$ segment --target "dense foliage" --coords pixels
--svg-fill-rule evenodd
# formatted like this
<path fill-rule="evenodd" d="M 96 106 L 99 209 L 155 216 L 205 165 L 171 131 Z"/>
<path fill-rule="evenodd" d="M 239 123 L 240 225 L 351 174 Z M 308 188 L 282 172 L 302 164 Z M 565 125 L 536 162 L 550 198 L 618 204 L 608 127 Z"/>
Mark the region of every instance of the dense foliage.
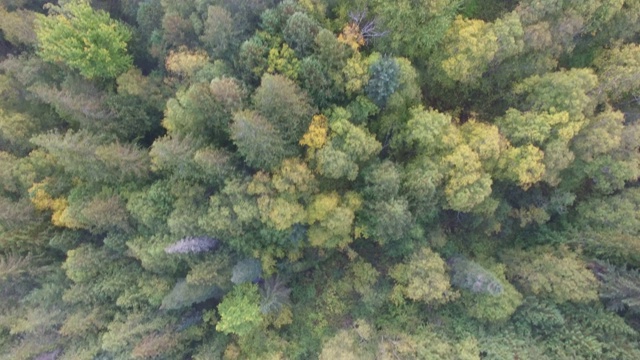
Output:
<path fill-rule="evenodd" d="M 0 0 L 0 359 L 328 359 L 640 359 L 640 45 L 640 2 L 636 0 L 394 0 L 59 0 Z"/>

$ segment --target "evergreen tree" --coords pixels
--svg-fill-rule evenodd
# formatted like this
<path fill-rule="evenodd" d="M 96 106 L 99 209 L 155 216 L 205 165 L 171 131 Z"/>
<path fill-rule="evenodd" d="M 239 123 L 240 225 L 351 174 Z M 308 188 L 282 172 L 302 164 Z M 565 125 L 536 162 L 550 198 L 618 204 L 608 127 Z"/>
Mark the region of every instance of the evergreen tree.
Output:
<path fill-rule="evenodd" d="M 638 302 L 638 295 L 640 292 L 640 275 L 637 270 L 629 270 L 622 268 L 617 268 L 609 264 L 602 262 L 594 262 L 590 267 L 600 282 L 600 287 L 599 296 L 605 302 L 607 309 L 618 312 L 628 310 L 633 313 L 638 313 L 640 310 L 640 302 Z"/>
<path fill-rule="evenodd" d="M 394 59 L 385 57 L 381 57 L 378 61 L 374 62 L 369 70 L 370 78 L 365 90 L 373 102 L 380 107 L 384 107 L 388 99 L 397 89 L 399 85 L 400 70 L 398 65 Z"/>
<path fill-rule="evenodd" d="M 448 262 L 451 269 L 451 284 L 462 289 L 468 290 L 474 293 L 487 294 L 494 296 L 499 296 L 503 291 L 503 286 L 494 274 L 484 268 L 475 262 L 461 257 L 454 257 L 448 260 Z"/>

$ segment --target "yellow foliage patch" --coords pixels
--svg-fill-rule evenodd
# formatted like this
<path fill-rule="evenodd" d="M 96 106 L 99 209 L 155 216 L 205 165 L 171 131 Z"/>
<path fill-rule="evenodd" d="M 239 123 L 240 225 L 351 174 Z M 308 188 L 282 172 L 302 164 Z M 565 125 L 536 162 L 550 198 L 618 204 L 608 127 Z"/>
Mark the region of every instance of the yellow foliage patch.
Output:
<path fill-rule="evenodd" d="M 43 211 L 50 210 L 53 212 L 51 221 L 53 225 L 61 227 L 78 228 L 78 224 L 70 217 L 67 211 L 68 203 L 65 198 L 60 198 L 54 199 L 51 195 L 47 193 L 44 187 L 46 186 L 46 179 L 44 182 L 36 183 L 29 189 L 29 193 L 31 196 L 31 201 L 37 210 Z"/>
<path fill-rule="evenodd" d="M 338 41 L 339 41 L 349 46 L 356 51 L 360 48 L 359 47 L 365 45 L 365 40 L 357 23 L 351 23 L 346 25 L 343 29 L 342 33 L 338 37 Z"/>
<path fill-rule="evenodd" d="M 298 192 L 302 193 L 315 191 L 317 186 L 314 176 L 307 164 L 295 158 L 290 158 L 282 161 L 280 168 L 277 169 L 273 176 L 272 183 L 273 187 L 280 193 L 289 193 L 294 194 Z"/>
<path fill-rule="evenodd" d="M 277 230 L 286 230 L 290 228 L 295 224 L 304 220 L 304 208 L 296 202 L 291 202 L 281 198 L 276 198 L 272 203 L 268 214 L 268 218 Z"/>
<path fill-rule="evenodd" d="M 345 80 L 345 88 L 348 94 L 358 93 L 369 81 L 369 72 L 368 74 L 369 62 L 361 57 L 360 53 L 355 53 L 352 57 L 347 60 L 347 63 L 342 72 Z"/>
<path fill-rule="evenodd" d="M 271 74 L 281 74 L 294 81 L 298 78 L 298 73 L 300 69 L 300 62 L 296 56 L 294 50 L 290 48 L 287 44 L 283 44 L 280 49 L 274 48 L 270 49 L 267 63 L 268 63 L 267 72 Z"/>
<path fill-rule="evenodd" d="M 316 221 L 321 221 L 325 219 L 331 211 L 332 212 L 338 206 L 339 200 L 339 195 L 334 192 L 327 194 L 320 194 L 316 196 L 312 204 L 308 207 L 307 212 L 307 218 L 310 225 Z"/>
<path fill-rule="evenodd" d="M 315 115 L 313 118 L 308 130 L 300 141 L 300 145 L 305 145 L 312 149 L 319 149 L 323 147 L 326 143 L 328 134 L 328 122 L 327 118 L 323 115 Z"/>
<path fill-rule="evenodd" d="M 179 76 L 185 76 L 189 77 L 194 75 L 199 70 L 209 63 L 209 58 L 206 52 L 202 50 L 198 51 L 190 51 L 185 48 L 182 48 L 177 51 L 171 51 L 166 60 L 165 65 L 167 70 Z"/>

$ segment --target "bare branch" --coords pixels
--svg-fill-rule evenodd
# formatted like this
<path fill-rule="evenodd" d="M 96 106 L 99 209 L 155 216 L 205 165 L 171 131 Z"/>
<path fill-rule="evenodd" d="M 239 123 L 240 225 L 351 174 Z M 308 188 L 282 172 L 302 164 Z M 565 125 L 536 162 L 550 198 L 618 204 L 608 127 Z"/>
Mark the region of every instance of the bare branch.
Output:
<path fill-rule="evenodd" d="M 366 22 L 366 17 L 367 13 L 366 10 L 356 12 L 350 12 L 349 17 L 353 23 L 357 25 L 360 30 L 361 34 L 366 41 L 370 40 L 370 39 L 382 37 L 388 34 L 389 32 L 388 30 L 380 31 L 376 29 L 378 23 L 377 18 Z"/>

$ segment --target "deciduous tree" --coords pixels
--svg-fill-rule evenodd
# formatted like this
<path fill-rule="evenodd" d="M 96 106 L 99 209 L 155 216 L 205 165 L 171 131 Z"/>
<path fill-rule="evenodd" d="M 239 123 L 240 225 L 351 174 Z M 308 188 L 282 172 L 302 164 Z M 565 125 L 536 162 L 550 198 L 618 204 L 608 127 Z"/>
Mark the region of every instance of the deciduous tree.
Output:
<path fill-rule="evenodd" d="M 242 337 L 259 328 L 263 320 L 260 310 L 260 296 L 257 285 L 250 283 L 244 283 L 246 284 L 236 285 L 231 292 L 226 295 L 218 306 L 218 311 L 220 314 L 221 319 L 216 325 L 216 330 L 228 334 L 232 333 Z"/>
<path fill-rule="evenodd" d="M 132 59 L 127 53 L 127 43 L 131 38 L 131 32 L 122 24 L 110 18 L 109 14 L 101 10 L 94 10 L 86 0 L 71 0 L 60 6 L 50 5 L 48 17 L 40 16 L 36 22 L 36 31 L 38 38 L 40 56 L 46 61 L 61 62 L 73 69 L 78 70 L 85 78 L 114 78 L 129 69 L 132 63 Z"/>
<path fill-rule="evenodd" d="M 456 297 L 456 293 L 451 288 L 448 275 L 446 273 L 446 264 L 442 258 L 428 247 L 422 247 L 411 256 L 407 261 L 393 267 L 390 272 L 390 276 L 396 281 L 392 296 L 393 302 L 399 302 L 404 297 L 416 301 L 422 301 L 429 304 L 441 304 L 450 301 Z"/>
<path fill-rule="evenodd" d="M 295 150 L 285 141 L 276 127 L 261 115 L 254 111 L 245 110 L 240 112 L 235 113 L 231 127 L 231 137 L 238 150 L 244 157 L 248 165 L 258 168 L 268 169 L 272 169 L 279 165 L 282 160 L 287 157 L 295 154 Z"/>

